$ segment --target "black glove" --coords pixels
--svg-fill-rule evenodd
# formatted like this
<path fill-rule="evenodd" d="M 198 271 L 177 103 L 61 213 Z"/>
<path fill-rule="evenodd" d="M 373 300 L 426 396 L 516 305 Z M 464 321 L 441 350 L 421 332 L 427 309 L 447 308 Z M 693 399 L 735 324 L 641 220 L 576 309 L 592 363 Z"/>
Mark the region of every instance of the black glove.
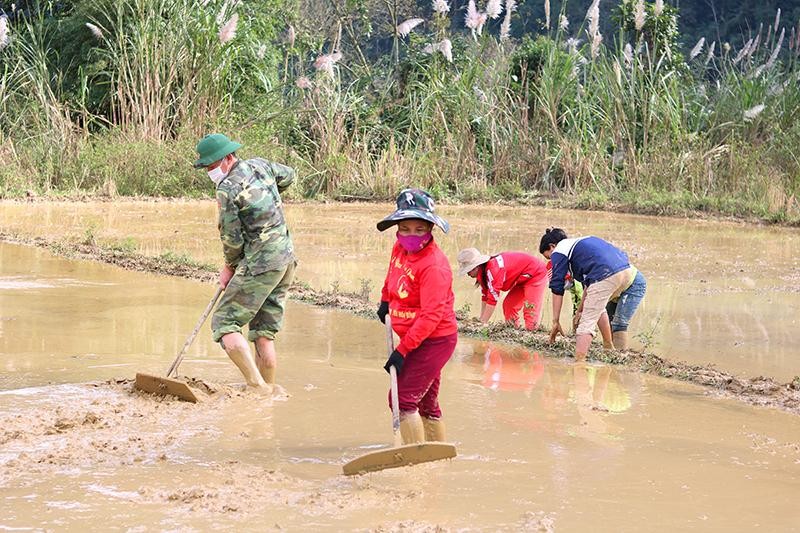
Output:
<path fill-rule="evenodd" d="M 381 322 L 385 324 L 385 318 L 389 311 L 389 303 L 386 301 L 381 301 L 381 302 L 377 310 L 377 314 Z"/>
<path fill-rule="evenodd" d="M 384 364 L 384 368 L 389 374 L 390 370 L 390 366 L 394 366 L 398 375 L 401 371 L 404 363 L 404 357 L 401 353 L 396 350 L 394 350 L 388 359 L 385 365 Z"/>

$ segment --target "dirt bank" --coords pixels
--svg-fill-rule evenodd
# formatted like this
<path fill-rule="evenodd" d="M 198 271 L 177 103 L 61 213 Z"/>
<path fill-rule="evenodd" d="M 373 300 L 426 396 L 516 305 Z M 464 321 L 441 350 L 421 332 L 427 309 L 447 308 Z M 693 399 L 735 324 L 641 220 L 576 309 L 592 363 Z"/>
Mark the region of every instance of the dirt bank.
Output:
<path fill-rule="evenodd" d="M 767 377 L 743 378 L 709 366 L 693 365 L 678 361 L 671 361 L 651 353 L 634 351 L 610 352 L 595 348 L 589 353 L 589 360 L 623 366 L 629 370 L 690 382 L 708 388 L 710 392 L 733 398 L 752 405 L 775 407 L 800 415 L 800 377 L 796 377 L 789 383 L 779 383 Z M 212 283 L 218 276 L 206 265 L 190 264 L 179 258 L 151 257 L 125 251 L 111 249 L 84 242 L 55 241 L 39 238 L 26 238 L 0 232 L 0 240 L 46 248 L 59 255 L 76 259 L 99 261 L 132 270 L 175 276 Z M 533 332 L 518 330 L 501 323 L 485 325 L 476 320 L 459 317 L 459 332 L 463 335 L 494 341 L 521 345 L 541 351 L 549 356 L 567 358 L 572 356 L 572 342 L 567 339 L 558 339 L 554 345 L 549 344 L 547 335 L 543 331 Z M 366 318 L 374 318 L 375 305 L 353 294 L 319 290 L 297 282 L 292 288 L 291 297 L 308 304 L 345 310 Z"/>

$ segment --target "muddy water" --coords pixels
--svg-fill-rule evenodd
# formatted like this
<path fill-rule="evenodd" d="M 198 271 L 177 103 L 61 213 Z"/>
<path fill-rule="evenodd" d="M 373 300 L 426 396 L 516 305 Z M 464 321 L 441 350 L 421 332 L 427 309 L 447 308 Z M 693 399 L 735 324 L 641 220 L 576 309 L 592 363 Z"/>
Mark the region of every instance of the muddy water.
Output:
<path fill-rule="evenodd" d="M 796 499 L 800 486 L 800 429 L 794 416 L 710 397 L 700 388 L 596 366 L 579 366 L 545 359 L 538 353 L 463 339 L 445 372 L 441 398 L 451 438 L 461 452 L 457 460 L 354 478 L 339 476 L 342 462 L 391 442 L 380 324 L 341 313 L 290 303 L 286 330 L 279 339 L 279 381 L 287 393 L 270 400 L 242 391 L 236 370 L 203 329 L 181 368 L 181 373 L 211 382 L 213 390 L 199 406 L 138 396 L 126 385 L 84 384 L 92 379 L 129 378 L 138 370 L 163 373 L 213 291 L 210 285 L 118 270 L 107 266 L 58 259 L 38 250 L 0 243 L 1 380 L 0 405 L 0 529 L 76 530 L 101 523 L 108 529 L 205 531 L 214 528 L 239 529 L 428 531 L 435 530 L 535 531 L 734 530 L 794 530 L 800 522 Z"/>
<path fill-rule="evenodd" d="M 514 207 L 441 206 L 452 225 L 451 233 L 438 239 L 454 264 L 458 249 L 472 245 L 490 253 L 517 248 L 536 253 L 541 232 L 547 225 L 560 225 L 575 235 L 594 234 L 618 243 L 646 275 L 649 283 L 647 298 L 633 322 L 634 347 L 646 344 L 661 355 L 694 363 L 712 363 L 729 372 L 747 376 L 765 375 L 784 381 L 800 373 L 800 356 L 796 345 L 800 314 L 797 285 L 800 280 L 800 230 L 772 228 L 730 222 L 690 221 L 626 215 Z M 168 251 L 187 255 L 204 262 L 219 264 L 220 250 L 215 227 L 215 204 L 207 201 L 151 202 L 123 202 L 105 203 L 0 203 L 0 228 L 30 235 L 93 238 L 103 243 L 129 246 L 154 256 Z M 316 288 L 338 287 L 349 291 L 369 290 L 373 299 L 377 299 L 392 235 L 375 231 L 373 223 L 391 210 L 389 206 L 349 204 L 312 204 L 286 206 L 301 261 L 298 277 Z M 456 280 L 457 307 L 469 304 L 473 314 L 480 306 L 479 295 L 466 278 Z M 549 317 L 549 297 L 546 301 L 545 318 Z"/>

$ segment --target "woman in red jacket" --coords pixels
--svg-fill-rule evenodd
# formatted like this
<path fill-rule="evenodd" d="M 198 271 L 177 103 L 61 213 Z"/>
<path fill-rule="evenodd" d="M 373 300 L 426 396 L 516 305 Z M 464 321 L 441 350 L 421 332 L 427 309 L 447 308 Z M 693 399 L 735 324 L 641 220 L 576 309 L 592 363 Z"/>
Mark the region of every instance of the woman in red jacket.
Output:
<path fill-rule="evenodd" d="M 519 319 L 519 310 L 523 312 L 525 327 L 530 330 L 538 328 L 541 319 L 544 294 L 548 279 L 545 263 L 532 255 L 522 252 L 503 252 L 494 256 L 482 254 L 475 248 L 467 248 L 458 253 L 459 275 L 466 274 L 475 279 L 482 292 L 482 302 L 480 320 L 485 323 L 490 319 L 497 305 L 501 292 L 508 291 L 503 304 L 504 319 L 518 327 Z"/>
<path fill-rule="evenodd" d="M 457 328 L 452 287 L 452 272 L 448 259 L 433 240 L 432 231 L 435 224 L 447 233 L 449 224 L 434 212 L 434 201 L 427 192 L 419 189 L 405 189 L 398 196 L 396 211 L 376 224 L 379 231 L 383 231 L 397 224 L 397 232 L 377 314 L 383 323 L 389 314 L 394 332 L 400 337 L 400 341 L 384 366 L 386 372 L 393 365 L 397 370 L 402 439 L 404 443 L 446 440 L 438 398 L 441 370 L 453 354 L 457 340 Z"/>

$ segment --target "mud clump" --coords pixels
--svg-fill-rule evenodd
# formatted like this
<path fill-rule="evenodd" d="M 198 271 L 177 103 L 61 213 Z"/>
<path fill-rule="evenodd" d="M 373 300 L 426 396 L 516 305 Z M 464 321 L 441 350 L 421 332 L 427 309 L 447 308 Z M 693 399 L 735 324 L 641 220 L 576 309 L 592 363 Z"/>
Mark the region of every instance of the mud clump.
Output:
<path fill-rule="evenodd" d="M 545 533 L 553 533 L 555 530 L 555 519 L 543 511 L 538 512 L 529 512 L 524 514 L 518 529 L 519 531 L 523 531 Z"/>
<path fill-rule="evenodd" d="M 450 533 L 451 529 L 438 525 L 433 525 L 428 523 L 411 520 L 407 520 L 383 525 L 369 530 L 373 533 Z"/>

